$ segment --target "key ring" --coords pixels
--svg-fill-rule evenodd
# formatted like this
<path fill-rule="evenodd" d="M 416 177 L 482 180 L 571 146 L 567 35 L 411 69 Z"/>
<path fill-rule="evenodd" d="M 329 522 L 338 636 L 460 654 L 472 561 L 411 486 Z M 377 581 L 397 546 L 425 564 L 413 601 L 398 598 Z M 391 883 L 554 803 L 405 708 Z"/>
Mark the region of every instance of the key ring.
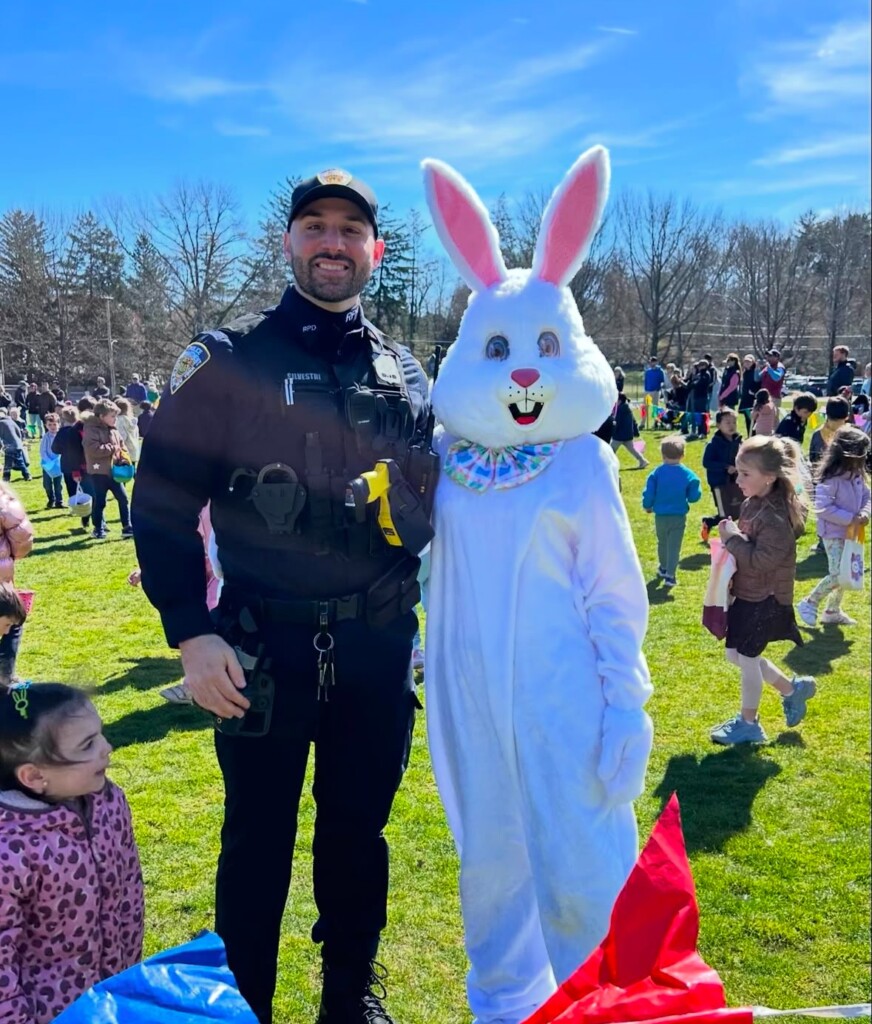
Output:
<path fill-rule="evenodd" d="M 322 631 L 315 635 L 313 639 L 313 645 L 316 651 L 321 655 L 326 654 L 334 649 L 335 643 L 334 637 L 328 632 Z M 318 644 L 322 637 L 326 639 L 329 643 L 323 647 Z"/>

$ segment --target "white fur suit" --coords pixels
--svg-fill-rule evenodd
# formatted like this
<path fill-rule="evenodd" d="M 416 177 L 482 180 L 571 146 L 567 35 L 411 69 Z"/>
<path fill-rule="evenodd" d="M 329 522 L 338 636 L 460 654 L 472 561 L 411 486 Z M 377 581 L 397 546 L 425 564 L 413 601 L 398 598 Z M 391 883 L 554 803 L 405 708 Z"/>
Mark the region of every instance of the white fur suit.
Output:
<path fill-rule="evenodd" d="M 473 291 L 456 343 L 451 347 L 434 391 L 443 469 L 437 493 L 427 644 L 427 715 L 434 770 L 461 858 L 460 889 L 469 959 L 468 996 L 477 1024 L 519 1024 L 545 1001 L 606 934 L 612 904 L 636 859 L 637 835 L 632 800 L 642 792 L 652 733 L 643 705 L 652 691 L 641 647 L 647 623 L 647 593 L 620 494 L 617 461 L 607 445 L 591 434 L 607 417 L 616 397 L 613 373 L 586 334 L 575 302 L 565 285 L 577 271 L 599 220 L 608 185 L 608 154 L 596 147 L 578 160 L 546 209 L 532 271 L 506 271 L 488 214 L 469 185 L 448 166 L 431 160 L 424 163 L 428 200 L 440 238 Z"/>

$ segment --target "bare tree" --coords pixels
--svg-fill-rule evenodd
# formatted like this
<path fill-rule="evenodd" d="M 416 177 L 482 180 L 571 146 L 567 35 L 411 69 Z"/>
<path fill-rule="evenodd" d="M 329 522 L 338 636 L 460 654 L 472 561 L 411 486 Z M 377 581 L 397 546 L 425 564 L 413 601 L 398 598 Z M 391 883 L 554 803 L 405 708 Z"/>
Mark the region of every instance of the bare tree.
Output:
<path fill-rule="evenodd" d="M 727 261 L 724 227 L 720 215 L 704 213 L 687 200 L 679 203 L 673 196 L 658 198 L 649 192 L 643 199 L 625 193 L 618 201 L 618 221 L 630 273 L 647 336 L 647 354 L 664 359 L 673 356 L 680 360 L 693 338 L 703 318 L 708 294 L 721 281 Z"/>
<path fill-rule="evenodd" d="M 117 234 L 123 241 L 130 257 L 134 240 L 146 234 L 165 270 L 173 320 L 180 332 L 189 337 L 224 322 L 241 307 L 260 270 L 257 262 L 252 263 L 247 245 L 248 236 L 241 219 L 237 198 L 225 185 L 202 181 L 192 183 L 183 181 L 150 202 L 140 202 L 133 207 L 118 201 L 110 207 Z"/>
<path fill-rule="evenodd" d="M 869 241 L 872 218 L 868 212 L 847 212 L 820 221 L 812 212 L 801 219 L 798 227 L 800 244 L 804 243 L 810 252 L 811 270 L 817 282 L 821 325 L 825 334 L 826 362 L 831 365 L 831 349 L 852 332 L 856 332 L 853 340 L 869 336 L 869 304 L 871 267 Z"/>
<path fill-rule="evenodd" d="M 762 357 L 770 348 L 778 348 L 786 362 L 792 362 L 803 355 L 803 344 L 811 319 L 816 282 L 810 272 L 811 256 L 809 246 L 793 231 L 776 222 L 762 222 L 755 225 L 740 224 L 733 232 L 734 251 L 728 291 L 732 298 L 731 316 L 750 336 L 755 354 Z"/>

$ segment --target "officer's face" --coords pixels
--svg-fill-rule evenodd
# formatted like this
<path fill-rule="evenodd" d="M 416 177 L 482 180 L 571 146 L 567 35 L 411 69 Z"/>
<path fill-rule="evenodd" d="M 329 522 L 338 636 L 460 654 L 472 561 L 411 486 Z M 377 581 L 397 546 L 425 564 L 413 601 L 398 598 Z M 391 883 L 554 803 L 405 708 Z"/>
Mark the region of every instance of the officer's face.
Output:
<path fill-rule="evenodd" d="M 285 256 L 292 268 L 296 285 L 306 295 L 328 308 L 347 309 L 355 304 L 360 293 L 381 261 L 384 250 L 384 241 L 375 238 L 372 226 L 356 205 L 344 199 L 330 198 L 313 202 L 296 217 L 284 237 Z"/>

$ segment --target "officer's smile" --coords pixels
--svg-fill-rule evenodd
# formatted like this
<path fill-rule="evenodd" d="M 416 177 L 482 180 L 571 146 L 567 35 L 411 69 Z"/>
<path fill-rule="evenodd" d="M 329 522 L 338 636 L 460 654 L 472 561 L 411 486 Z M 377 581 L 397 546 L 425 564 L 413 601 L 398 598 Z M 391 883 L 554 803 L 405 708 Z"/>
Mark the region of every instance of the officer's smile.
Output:
<path fill-rule="evenodd" d="M 312 262 L 313 267 L 323 273 L 331 275 L 339 275 L 347 273 L 352 273 L 354 269 L 353 263 L 349 260 L 324 257 L 316 257 Z"/>

